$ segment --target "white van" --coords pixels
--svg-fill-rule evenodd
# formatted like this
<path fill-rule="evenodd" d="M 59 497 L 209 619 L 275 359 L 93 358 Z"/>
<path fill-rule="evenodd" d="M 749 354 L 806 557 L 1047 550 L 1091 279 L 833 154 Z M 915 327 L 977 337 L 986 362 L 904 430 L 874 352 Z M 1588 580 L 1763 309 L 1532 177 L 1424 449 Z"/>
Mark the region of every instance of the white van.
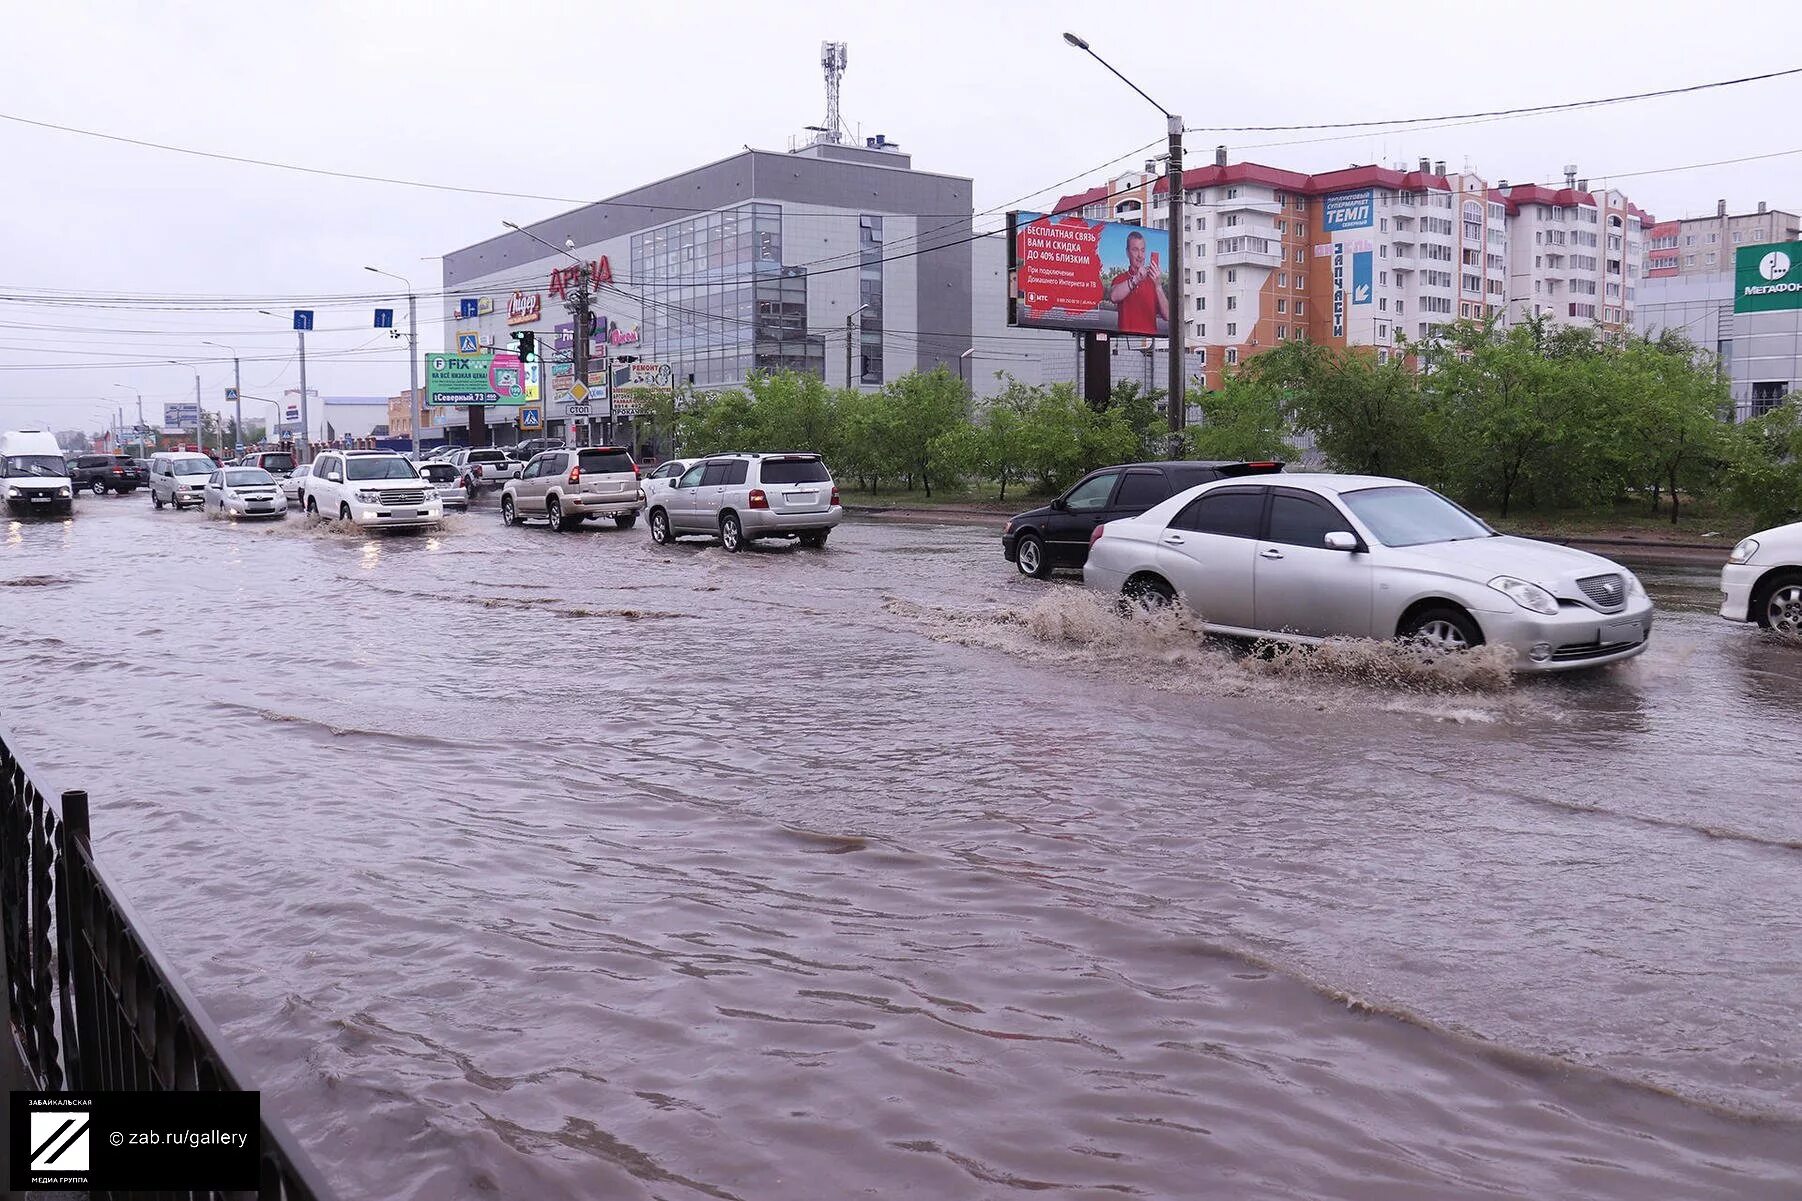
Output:
<path fill-rule="evenodd" d="M 13 514 L 40 513 L 68 516 L 73 512 L 73 488 L 64 455 L 53 434 L 39 430 L 0 432 L 0 489 L 4 496 L 6 509 Z"/>
<path fill-rule="evenodd" d="M 160 452 L 153 455 L 150 461 L 149 485 L 153 506 L 159 510 L 170 503 L 179 511 L 182 507 L 191 506 L 198 509 L 203 507 L 205 483 L 217 467 L 208 456 L 195 452 Z"/>

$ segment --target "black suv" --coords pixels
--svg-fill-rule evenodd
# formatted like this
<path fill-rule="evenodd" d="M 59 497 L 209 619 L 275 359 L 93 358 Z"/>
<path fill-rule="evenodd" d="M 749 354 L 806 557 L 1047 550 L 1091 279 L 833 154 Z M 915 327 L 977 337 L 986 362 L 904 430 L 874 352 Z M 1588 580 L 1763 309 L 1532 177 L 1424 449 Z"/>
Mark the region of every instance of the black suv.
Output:
<path fill-rule="evenodd" d="M 1118 465 L 1091 472 L 1047 506 L 1017 515 L 1007 523 L 1002 538 L 1004 556 L 1025 575 L 1041 579 L 1057 568 L 1080 568 L 1085 564 L 1093 530 L 1106 521 L 1138 516 L 1179 492 L 1222 478 L 1280 472 L 1284 465 L 1279 462 L 1174 461 Z"/>
<path fill-rule="evenodd" d="M 110 491 L 128 495 L 145 483 L 146 478 L 133 458 L 124 455 L 86 454 L 71 457 L 68 461 L 70 478 L 75 491 L 88 490 L 98 497 Z"/>

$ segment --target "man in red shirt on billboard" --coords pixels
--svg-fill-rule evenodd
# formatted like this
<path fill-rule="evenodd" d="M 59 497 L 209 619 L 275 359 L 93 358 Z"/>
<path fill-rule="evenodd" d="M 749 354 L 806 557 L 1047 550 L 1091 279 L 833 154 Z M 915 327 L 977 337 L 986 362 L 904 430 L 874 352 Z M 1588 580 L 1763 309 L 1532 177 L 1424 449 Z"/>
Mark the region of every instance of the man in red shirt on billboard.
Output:
<path fill-rule="evenodd" d="M 1116 275 L 1111 282 L 1109 297 L 1118 310 L 1118 332 L 1153 336 L 1158 333 L 1157 323 L 1160 318 L 1168 322 L 1169 316 L 1167 295 L 1160 285 L 1160 271 L 1157 255 L 1151 255 L 1148 261 L 1146 240 L 1140 232 L 1132 232 L 1126 239 L 1129 269 Z"/>

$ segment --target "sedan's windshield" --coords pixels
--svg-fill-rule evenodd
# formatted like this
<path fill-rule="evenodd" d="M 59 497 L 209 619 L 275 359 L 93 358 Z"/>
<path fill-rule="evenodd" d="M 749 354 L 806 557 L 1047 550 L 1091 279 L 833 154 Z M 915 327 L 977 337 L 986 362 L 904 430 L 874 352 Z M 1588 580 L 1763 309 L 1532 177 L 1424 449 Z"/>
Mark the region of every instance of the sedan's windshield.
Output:
<path fill-rule="evenodd" d="M 403 458 L 383 456 L 384 457 L 350 458 L 347 462 L 347 475 L 349 480 L 358 481 L 402 479 L 416 479 L 417 474 L 412 464 Z"/>
<path fill-rule="evenodd" d="M 24 456 L 10 456 L 5 459 L 7 474 L 17 476 L 60 477 L 67 474 L 65 459 L 57 456 L 33 455 Z"/>
<path fill-rule="evenodd" d="M 1394 486 L 1365 489 L 1341 493 L 1339 498 L 1370 530 L 1378 542 L 1390 547 L 1408 547 L 1431 543 L 1490 537 L 1494 532 L 1465 511 L 1428 489 L 1416 486 Z"/>
<path fill-rule="evenodd" d="M 275 483 L 274 477 L 268 472 L 260 469 L 240 469 L 225 472 L 225 485 L 231 487 L 253 487 L 258 486 L 273 487 Z"/>
<path fill-rule="evenodd" d="M 210 460 L 203 458 L 175 459 L 171 465 L 171 472 L 176 475 L 209 475 L 217 469 Z"/>

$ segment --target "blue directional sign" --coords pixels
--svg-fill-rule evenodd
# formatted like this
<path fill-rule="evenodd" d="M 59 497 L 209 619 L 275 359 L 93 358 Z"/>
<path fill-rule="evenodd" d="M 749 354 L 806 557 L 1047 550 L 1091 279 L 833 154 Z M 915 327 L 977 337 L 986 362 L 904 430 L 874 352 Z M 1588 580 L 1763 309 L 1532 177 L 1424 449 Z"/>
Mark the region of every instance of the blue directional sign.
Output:
<path fill-rule="evenodd" d="M 297 331 L 311 331 L 314 327 L 314 312 L 310 310 L 298 310 L 293 310 L 293 329 Z"/>
<path fill-rule="evenodd" d="M 376 308 L 374 312 L 374 328 L 392 328 L 394 323 L 394 314 L 392 308 Z"/>
<path fill-rule="evenodd" d="M 459 314 L 460 318 L 473 318 L 478 316 L 478 300 L 474 298 L 461 298 L 460 303 Z"/>
<path fill-rule="evenodd" d="M 464 331 L 458 333 L 458 353 L 467 355 L 480 353 L 479 334 L 475 331 Z"/>

